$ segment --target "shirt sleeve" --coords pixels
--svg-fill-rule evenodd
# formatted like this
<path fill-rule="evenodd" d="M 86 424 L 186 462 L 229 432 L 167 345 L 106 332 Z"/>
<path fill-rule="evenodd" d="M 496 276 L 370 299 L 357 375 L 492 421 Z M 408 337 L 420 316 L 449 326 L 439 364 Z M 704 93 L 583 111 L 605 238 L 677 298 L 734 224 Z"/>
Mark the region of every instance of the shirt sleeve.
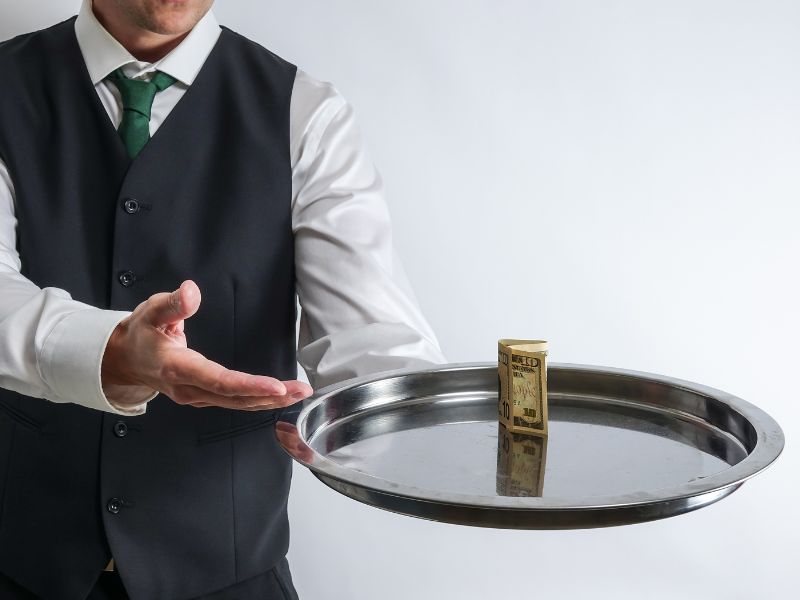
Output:
<path fill-rule="evenodd" d="M 107 342 L 116 325 L 131 313 L 127 311 L 103 310 L 73 299 L 67 291 L 53 287 L 40 288 L 21 274 L 21 260 L 16 248 L 16 220 L 14 206 L 14 188 L 6 165 L 0 160 L 0 386 L 21 394 L 60 403 L 69 402 L 120 415 L 140 415 L 146 411 L 146 402 L 159 394 L 152 389 L 136 386 L 114 386 L 106 395 L 101 382 L 101 364 Z M 118 407 L 112 402 L 124 397 L 128 400 L 141 399 L 141 403 L 127 408 Z"/>
<path fill-rule="evenodd" d="M 351 105 L 330 83 L 313 80 L 300 71 L 293 95 L 293 124 L 302 131 L 296 136 L 300 141 L 293 150 L 297 161 L 293 170 L 293 227 L 295 238 L 295 265 L 297 290 L 301 311 L 298 338 L 298 361 L 306 372 L 312 387 L 319 388 L 356 376 L 402 368 L 422 368 L 446 362 L 434 332 L 424 317 L 393 244 L 390 214 L 384 196 L 383 180 L 371 159 Z"/>

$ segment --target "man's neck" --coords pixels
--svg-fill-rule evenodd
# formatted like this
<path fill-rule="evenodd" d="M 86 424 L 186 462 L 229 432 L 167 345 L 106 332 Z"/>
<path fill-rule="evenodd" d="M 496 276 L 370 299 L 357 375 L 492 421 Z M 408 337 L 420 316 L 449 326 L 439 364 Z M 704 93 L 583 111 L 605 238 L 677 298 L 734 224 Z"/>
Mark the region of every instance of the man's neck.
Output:
<path fill-rule="evenodd" d="M 170 35 L 159 34 L 136 26 L 120 14 L 119 10 L 110 2 L 94 0 L 92 4 L 92 11 L 99 22 L 128 52 L 138 60 L 146 62 L 154 62 L 162 58 L 179 44 L 188 35 L 189 31 L 178 34 Z"/>

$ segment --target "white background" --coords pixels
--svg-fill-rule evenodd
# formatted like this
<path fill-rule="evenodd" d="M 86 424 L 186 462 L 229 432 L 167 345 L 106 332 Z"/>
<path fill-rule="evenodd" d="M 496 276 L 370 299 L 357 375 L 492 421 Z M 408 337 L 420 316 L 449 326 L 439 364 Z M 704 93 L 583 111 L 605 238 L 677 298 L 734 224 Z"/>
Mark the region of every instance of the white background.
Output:
<path fill-rule="evenodd" d="M 303 600 L 471 599 L 525 597 L 710 600 L 794 597 L 798 557 L 798 408 L 800 208 L 800 2 L 782 1 L 408 0 L 401 2 L 219 0 L 214 8 L 219 20 L 322 79 L 333 82 L 355 108 L 374 160 L 385 180 L 398 250 L 422 306 L 451 362 L 494 360 L 499 336 L 550 339 L 550 361 L 606 365 L 666 374 L 719 388 L 758 404 L 780 422 L 789 441 L 777 464 L 723 501 L 693 513 L 654 523 L 598 530 L 526 532 L 464 528 L 403 517 L 361 505 L 329 490 L 304 470 L 296 469 L 291 499 L 292 543 L 289 559 Z M 78 2 L 0 0 L 0 39 L 54 23 L 77 12 Z"/>

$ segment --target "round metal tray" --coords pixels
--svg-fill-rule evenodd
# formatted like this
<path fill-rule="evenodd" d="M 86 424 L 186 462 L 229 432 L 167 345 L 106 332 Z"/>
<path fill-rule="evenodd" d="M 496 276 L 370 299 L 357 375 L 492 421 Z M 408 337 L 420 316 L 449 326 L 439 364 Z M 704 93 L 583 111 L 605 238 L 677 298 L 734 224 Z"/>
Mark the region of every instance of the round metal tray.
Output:
<path fill-rule="evenodd" d="M 703 385 L 659 375 L 606 367 L 553 363 L 548 366 L 549 436 L 510 435 L 497 420 L 497 363 L 457 363 L 424 370 L 400 370 L 353 379 L 320 390 L 306 400 L 295 425 L 278 421 L 275 432 L 285 450 L 331 488 L 362 502 L 391 511 L 437 521 L 498 528 L 543 529 L 598 527 L 649 521 L 685 513 L 722 499 L 774 461 L 783 449 L 784 437 L 779 425 L 763 411 L 744 400 Z"/>

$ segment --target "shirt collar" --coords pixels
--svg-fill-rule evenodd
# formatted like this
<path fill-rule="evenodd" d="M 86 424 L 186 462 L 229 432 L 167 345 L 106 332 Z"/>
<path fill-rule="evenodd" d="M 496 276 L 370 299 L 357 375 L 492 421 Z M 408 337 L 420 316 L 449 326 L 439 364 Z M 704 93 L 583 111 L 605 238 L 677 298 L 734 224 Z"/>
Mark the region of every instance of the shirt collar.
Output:
<path fill-rule="evenodd" d="M 92 0 L 83 0 L 75 25 L 76 37 L 93 84 L 97 84 L 117 68 L 134 63 L 142 74 L 156 69 L 170 75 L 187 86 L 193 82 L 220 35 L 221 29 L 211 10 L 206 13 L 179 45 L 162 58 L 154 63 L 145 63 L 136 59 L 105 29 L 92 12 Z"/>

